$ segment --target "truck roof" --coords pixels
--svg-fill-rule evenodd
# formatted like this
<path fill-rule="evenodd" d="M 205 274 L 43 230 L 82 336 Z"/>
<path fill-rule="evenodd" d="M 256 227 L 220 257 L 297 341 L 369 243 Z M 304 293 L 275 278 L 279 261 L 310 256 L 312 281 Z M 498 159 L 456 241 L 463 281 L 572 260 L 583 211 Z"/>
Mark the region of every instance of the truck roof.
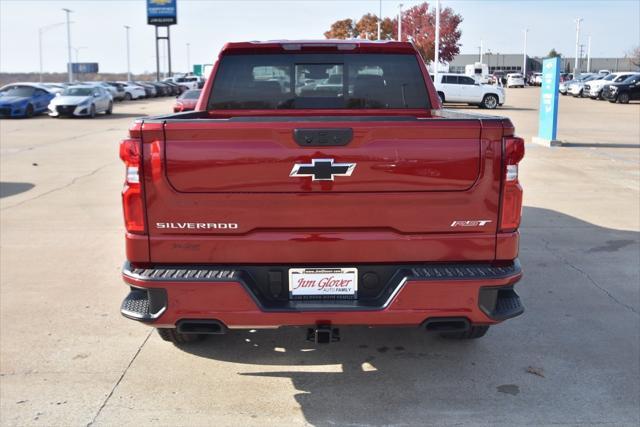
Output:
<path fill-rule="evenodd" d="M 413 45 L 408 42 L 401 42 L 390 40 L 375 41 L 356 39 L 341 40 L 337 39 L 325 39 L 321 40 L 280 40 L 237 42 L 230 42 L 224 45 L 221 51 L 220 55 L 231 53 L 272 53 L 298 51 L 314 51 L 319 52 L 346 51 L 364 53 L 415 53 L 416 51 Z"/>

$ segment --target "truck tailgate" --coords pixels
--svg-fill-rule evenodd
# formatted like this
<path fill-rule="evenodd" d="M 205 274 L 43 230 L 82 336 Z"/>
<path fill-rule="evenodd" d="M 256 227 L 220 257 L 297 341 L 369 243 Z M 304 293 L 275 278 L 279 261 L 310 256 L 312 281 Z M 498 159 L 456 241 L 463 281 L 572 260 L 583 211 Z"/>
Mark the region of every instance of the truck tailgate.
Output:
<path fill-rule="evenodd" d="M 469 189 L 477 180 L 480 170 L 480 123 L 467 122 L 465 126 L 453 127 L 431 120 L 381 121 L 343 122 L 316 124 L 295 120 L 274 123 L 265 118 L 261 121 L 212 120 L 201 124 L 192 123 L 167 123 L 165 127 L 166 176 L 173 188 L 180 192 L 191 193 L 218 193 L 222 192 L 265 193 L 368 192 L 400 192 L 463 191 Z M 337 163 L 354 163 L 355 167 L 351 176 L 315 184 L 307 177 L 289 177 L 293 164 L 309 164 L 313 159 L 332 159 Z M 330 146 L 334 135 L 340 145 Z M 307 137 L 294 139 L 295 131 Z"/>
<path fill-rule="evenodd" d="M 302 118 L 274 119 L 263 117 L 250 120 L 205 119 L 201 120 L 161 120 L 145 122 L 142 126 L 146 207 L 151 262 L 222 263 L 276 263 L 341 262 L 404 262 L 450 260 L 489 260 L 494 259 L 500 185 L 502 124 L 501 120 L 395 119 L 362 120 L 326 118 L 322 122 L 308 121 Z M 311 164 L 313 159 L 330 159 L 339 164 L 356 164 L 351 176 L 336 176 L 334 180 L 313 181 L 311 177 L 289 177 L 295 164 Z M 351 129 L 352 137 L 347 144 L 306 146 L 295 139 L 295 129 Z M 457 226 L 456 222 L 470 221 L 467 226 Z"/>

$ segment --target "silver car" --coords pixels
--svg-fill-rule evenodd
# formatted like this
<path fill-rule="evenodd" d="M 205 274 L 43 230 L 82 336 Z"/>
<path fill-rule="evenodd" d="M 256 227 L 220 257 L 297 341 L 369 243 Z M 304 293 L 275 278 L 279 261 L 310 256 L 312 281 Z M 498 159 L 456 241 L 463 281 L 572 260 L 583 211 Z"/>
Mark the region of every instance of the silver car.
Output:
<path fill-rule="evenodd" d="M 48 107 L 50 117 L 56 117 L 67 116 L 72 117 L 89 117 L 93 118 L 98 113 L 112 114 L 113 105 L 113 99 L 110 93 L 101 87 L 97 86 L 77 85 L 79 86 L 69 86 L 60 94 L 53 98 Z"/>

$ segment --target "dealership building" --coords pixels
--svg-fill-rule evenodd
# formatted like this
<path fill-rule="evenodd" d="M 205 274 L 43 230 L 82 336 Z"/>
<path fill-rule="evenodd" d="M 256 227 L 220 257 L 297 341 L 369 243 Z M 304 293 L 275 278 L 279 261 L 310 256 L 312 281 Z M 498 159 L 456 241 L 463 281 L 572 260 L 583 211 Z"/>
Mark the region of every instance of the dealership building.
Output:
<path fill-rule="evenodd" d="M 523 60 L 524 58 L 522 54 L 504 54 L 487 52 L 483 56 L 482 62 L 487 64 L 490 73 L 497 71 L 503 71 L 507 73 L 511 73 L 522 72 Z M 634 65 L 629 58 L 591 58 L 590 70 L 587 70 L 587 58 L 581 58 L 579 62 L 579 69 L 583 72 L 589 71 L 594 72 L 604 69 L 614 72 L 619 71 L 640 71 L 639 67 Z M 466 65 L 473 64 L 480 61 L 479 54 L 462 54 L 455 57 L 449 64 L 449 72 L 456 73 L 464 73 Z M 527 73 L 534 72 L 540 72 L 542 69 L 542 62 L 544 58 L 527 56 Z M 565 58 L 561 57 L 561 72 L 574 72 L 575 59 L 570 57 Z"/>

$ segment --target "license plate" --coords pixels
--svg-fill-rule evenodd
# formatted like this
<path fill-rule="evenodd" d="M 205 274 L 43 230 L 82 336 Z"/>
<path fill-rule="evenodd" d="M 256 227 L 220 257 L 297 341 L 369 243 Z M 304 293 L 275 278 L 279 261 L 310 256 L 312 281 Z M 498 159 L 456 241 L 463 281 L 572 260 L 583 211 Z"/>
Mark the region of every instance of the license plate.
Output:
<path fill-rule="evenodd" d="M 289 295 L 291 299 L 336 299 L 356 299 L 358 286 L 358 273 L 356 268 L 300 268 L 298 269 L 289 269 Z"/>

